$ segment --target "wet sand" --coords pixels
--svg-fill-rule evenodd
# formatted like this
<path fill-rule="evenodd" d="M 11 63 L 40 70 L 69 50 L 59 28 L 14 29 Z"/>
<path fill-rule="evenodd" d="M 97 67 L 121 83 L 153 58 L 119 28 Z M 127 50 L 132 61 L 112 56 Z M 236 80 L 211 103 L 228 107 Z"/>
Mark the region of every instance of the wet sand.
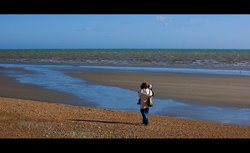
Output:
<path fill-rule="evenodd" d="M 0 96 L 4 97 L 17 98 L 30 100 L 43 101 L 54 103 L 58 103 L 58 102 L 69 105 L 89 106 L 94 106 L 94 104 L 87 103 L 80 99 L 74 96 L 67 93 L 57 92 L 53 90 L 46 89 L 36 85 L 28 84 L 22 84 L 17 82 L 14 78 L 10 77 L 5 74 L 1 72 L 0 73 Z M 15 70 L 23 71 L 25 71 L 19 68 L 15 68 Z"/>
<path fill-rule="evenodd" d="M 204 75 L 182 74 L 158 73 L 125 72 L 109 71 L 104 70 L 96 71 L 98 70 L 88 71 L 66 71 L 75 77 L 81 78 L 93 83 L 111 86 L 117 86 L 122 88 L 126 88 L 131 90 L 138 91 L 140 85 L 143 81 L 147 81 L 153 85 L 155 93 L 156 98 L 174 99 L 186 102 L 204 104 L 216 105 L 220 106 L 224 106 L 245 107 L 250 108 L 250 93 L 249 95 L 250 87 L 250 77 L 238 76 L 214 75 Z"/>
<path fill-rule="evenodd" d="M 149 126 L 144 126 L 141 122 L 141 116 L 139 113 L 118 111 L 113 110 L 97 109 L 88 107 L 72 106 L 68 106 L 61 104 L 54 104 L 34 101 L 0 97 L 0 137 L 3 138 L 250 138 L 250 127 L 248 126 L 229 125 L 220 123 L 216 123 L 204 121 L 198 121 L 183 119 L 179 119 L 154 115 L 149 115 L 150 122 Z"/>

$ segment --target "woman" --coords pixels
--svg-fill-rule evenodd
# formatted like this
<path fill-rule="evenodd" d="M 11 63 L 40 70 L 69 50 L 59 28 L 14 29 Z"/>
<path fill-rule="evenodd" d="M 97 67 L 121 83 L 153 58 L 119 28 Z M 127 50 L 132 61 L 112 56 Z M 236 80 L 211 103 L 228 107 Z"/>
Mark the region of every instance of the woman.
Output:
<path fill-rule="evenodd" d="M 145 82 L 144 81 L 141 85 L 140 90 L 138 93 L 138 95 L 140 99 L 140 111 L 142 115 L 143 119 L 143 124 L 148 125 L 149 121 L 148 120 L 149 107 L 148 103 L 148 99 L 153 96 L 153 94 L 152 90 L 149 89 L 149 84 Z"/>

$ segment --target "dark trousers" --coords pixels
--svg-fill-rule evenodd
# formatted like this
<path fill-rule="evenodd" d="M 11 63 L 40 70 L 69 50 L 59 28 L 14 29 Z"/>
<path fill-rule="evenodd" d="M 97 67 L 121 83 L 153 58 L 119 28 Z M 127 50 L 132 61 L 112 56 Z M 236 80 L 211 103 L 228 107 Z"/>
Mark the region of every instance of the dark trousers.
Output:
<path fill-rule="evenodd" d="M 144 108 L 146 109 L 140 109 L 141 115 L 142 113 L 143 120 L 143 124 L 148 125 L 148 120 L 149 108 Z"/>

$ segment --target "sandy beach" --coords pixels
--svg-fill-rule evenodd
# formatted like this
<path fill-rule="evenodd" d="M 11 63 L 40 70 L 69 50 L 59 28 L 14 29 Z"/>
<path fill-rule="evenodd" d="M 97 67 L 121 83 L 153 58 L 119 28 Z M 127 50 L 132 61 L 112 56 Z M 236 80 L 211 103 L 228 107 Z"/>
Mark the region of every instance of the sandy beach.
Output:
<path fill-rule="evenodd" d="M 117 86 L 122 88 L 126 88 L 131 90 L 138 91 L 140 85 L 144 80 L 152 84 L 154 89 L 156 98 L 163 98 L 168 99 L 172 98 L 186 102 L 203 104 L 217 105 L 224 106 L 245 107 L 250 108 L 250 93 L 249 95 L 250 87 L 250 77 L 239 76 L 219 75 L 200 75 L 169 73 L 155 73 L 129 72 L 107 71 L 104 70 L 100 71 L 71 71 L 70 74 L 76 77 L 84 79 L 94 83 L 111 86 Z"/>
<path fill-rule="evenodd" d="M 1 73 L 0 76 L 0 95 L 0 118 L 1 122 L 0 127 L 0 138 L 250 138 L 250 127 L 241 125 L 227 124 L 205 121 L 200 121 L 161 116 L 150 114 L 150 126 L 141 125 L 141 114 L 139 112 L 129 112 L 105 109 L 99 109 L 92 107 L 90 103 L 78 102 L 78 99 L 69 94 L 62 93 L 29 84 L 19 84 L 16 80 Z M 107 71 L 85 71 L 67 70 L 66 73 L 76 77 L 84 79 L 93 83 L 111 86 L 117 86 L 137 91 L 141 82 L 146 81 L 153 83 L 156 97 L 169 98 L 173 98 L 183 100 L 190 100 L 190 102 L 211 104 L 218 105 L 249 107 L 250 103 L 246 100 L 250 98 L 247 92 L 250 88 L 250 77 L 207 75 L 194 75 L 186 74 L 138 73 Z M 68 101 L 64 103 L 72 106 L 61 104 L 55 104 L 54 101 Z"/>
<path fill-rule="evenodd" d="M 68 106 L 61 104 L 53 104 L 45 102 L 40 102 L 34 101 L 0 97 L 0 137 L 3 138 L 92 138 L 169 138 L 250 138 L 250 127 L 248 126 L 229 125 L 204 121 L 199 121 L 173 118 L 154 115 L 149 115 L 150 122 L 149 126 L 144 126 L 141 122 L 141 114 L 134 112 L 127 112 L 92 108 L 88 107 L 72 106 Z"/>

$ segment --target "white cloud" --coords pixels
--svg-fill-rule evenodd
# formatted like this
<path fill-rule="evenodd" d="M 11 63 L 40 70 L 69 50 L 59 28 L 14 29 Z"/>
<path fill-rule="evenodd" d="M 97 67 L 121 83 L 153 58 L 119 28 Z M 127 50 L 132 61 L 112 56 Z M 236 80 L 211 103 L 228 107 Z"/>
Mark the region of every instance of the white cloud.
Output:
<path fill-rule="evenodd" d="M 159 15 L 155 17 L 157 21 L 158 21 L 162 22 L 166 20 L 166 16 Z"/>
<path fill-rule="evenodd" d="M 173 22 L 173 20 L 167 17 L 162 15 L 157 15 L 159 16 L 155 16 L 156 21 L 160 22 L 161 23 L 165 26 L 168 26 L 172 24 Z"/>
<path fill-rule="evenodd" d="M 189 23 L 193 25 L 203 25 L 208 23 L 208 20 L 206 19 L 190 19 Z"/>

